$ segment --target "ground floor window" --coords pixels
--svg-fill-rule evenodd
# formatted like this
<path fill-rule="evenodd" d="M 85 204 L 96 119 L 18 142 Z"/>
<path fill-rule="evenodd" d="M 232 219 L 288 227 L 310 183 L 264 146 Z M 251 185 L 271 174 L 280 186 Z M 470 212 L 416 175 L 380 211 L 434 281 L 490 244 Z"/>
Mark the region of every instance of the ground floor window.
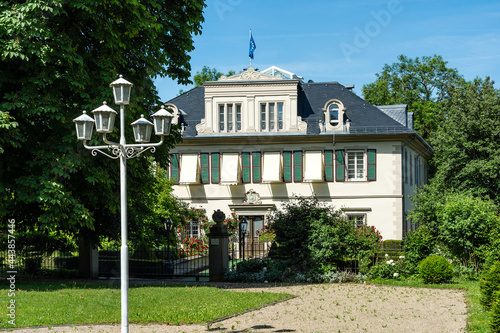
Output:
<path fill-rule="evenodd" d="M 366 225 L 366 214 L 348 214 L 347 217 L 348 221 L 352 223 L 357 227 L 361 227 L 365 225 Z"/>
<path fill-rule="evenodd" d="M 186 238 L 201 238 L 202 236 L 200 232 L 199 224 L 199 220 L 191 220 L 189 223 L 184 226 L 181 230 L 182 230 L 181 237 Z"/>

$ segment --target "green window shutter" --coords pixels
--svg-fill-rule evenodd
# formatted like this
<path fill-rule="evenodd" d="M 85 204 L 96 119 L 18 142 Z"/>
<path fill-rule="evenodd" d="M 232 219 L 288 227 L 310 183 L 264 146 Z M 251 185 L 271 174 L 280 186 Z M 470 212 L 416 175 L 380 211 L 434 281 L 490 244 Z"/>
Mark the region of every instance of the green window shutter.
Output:
<path fill-rule="evenodd" d="M 171 172 L 170 177 L 174 184 L 179 184 L 179 154 L 172 154 L 171 159 Z"/>
<path fill-rule="evenodd" d="M 333 182 L 334 180 L 334 164 L 333 151 L 331 150 L 325 150 L 324 154 L 325 162 L 325 180 L 328 182 Z"/>
<path fill-rule="evenodd" d="M 253 182 L 256 183 L 260 183 L 261 181 L 261 153 L 259 152 L 255 152 L 253 153 L 252 154 L 252 166 Z"/>
<path fill-rule="evenodd" d="M 374 149 L 368 149 L 367 152 L 368 155 L 367 160 L 368 161 L 367 166 L 367 180 L 370 181 L 375 181 L 376 179 L 376 150 Z"/>
<path fill-rule="evenodd" d="M 251 181 L 251 166 L 250 153 L 244 152 L 243 152 L 241 156 L 242 156 L 242 182 L 245 183 L 250 183 Z"/>
<path fill-rule="evenodd" d="M 209 184 L 210 182 L 210 178 L 209 171 L 210 167 L 209 158 L 209 154 L 207 153 L 202 153 L 200 154 L 201 160 L 201 183 L 205 184 Z"/>
<path fill-rule="evenodd" d="M 303 176 L 303 152 L 301 151 L 295 151 L 294 154 L 294 182 L 302 182 Z"/>
<path fill-rule="evenodd" d="M 336 165 L 335 163 L 336 171 L 336 181 L 339 182 L 344 182 L 345 180 L 345 154 L 344 150 L 337 150 L 335 151 L 336 155 Z"/>
<path fill-rule="evenodd" d="M 288 151 L 284 151 L 286 152 L 283 152 L 283 165 L 284 171 L 283 169 L 284 182 L 292 182 L 292 152 Z"/>
<path fill-rule="evenodd" d="M 211 169 L 212 179 L 212 183 L 216 184 L 220 182 L 220 154 L 218 153 L 212 153 L 211 156 Z"/>

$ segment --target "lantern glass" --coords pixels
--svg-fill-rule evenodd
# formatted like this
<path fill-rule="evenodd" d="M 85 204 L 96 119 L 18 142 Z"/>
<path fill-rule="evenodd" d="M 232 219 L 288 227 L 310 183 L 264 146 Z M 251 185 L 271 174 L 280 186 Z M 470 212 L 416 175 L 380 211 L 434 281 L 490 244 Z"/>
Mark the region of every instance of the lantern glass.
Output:
<path fill-rule="evenodd" d="M 240 220 L 239 227 L 240 225 L 240 232 L 246 232 L 248 229 L 248 222 L 243 216 Z"/>
<path fill-rule="evenodd" d="M 93 130 L 94 124 L 94 119 L 93 119 L 86 114 L 86 111 L 83 111 L 83 114 L 73 120 L 75 123 L 77 135 L 78 140 L 90 140 L 92 137 Z"/>
<path fill-rule="evenodd" d="M 154 114 L 152 116 L 154 120 L 155 134 L 160 136 L 164 136 L 169 135 L 173 116 L 171 113 L 164 109 L 164 106 L 161 106 L 161 109 Z"/>
<path fill-rule="evenodd" d="M 103 105 L 96 109 L 92 111 L 94 115 L 96 126 L 96 131 L 100 133 L 109 133 L 113 132 L 114 124 L 117 112 L 111 108 L 107 106 L 106 102 L 103 102 Z"/>
<path fill-rule="evenodd" d="M 135 141 L 138 143 L 145 143 L 149 142 L 151 137 L 153 125 L 151 122 L 144 118 L 144 115 L 141 115 L 141 118 L 133 123 L 132 124 L 134 135 Z"/>
<path fill-rule="evenodd" d="M 116 104 L 120 104 L 125 105 L 130 103 L 131 87 L 134 85 L 128 81 L 124 79 L 122 75 L 120 75 L 119 79 L 111 83 L 110 85 L 113 89 L 114 98 Z"/>

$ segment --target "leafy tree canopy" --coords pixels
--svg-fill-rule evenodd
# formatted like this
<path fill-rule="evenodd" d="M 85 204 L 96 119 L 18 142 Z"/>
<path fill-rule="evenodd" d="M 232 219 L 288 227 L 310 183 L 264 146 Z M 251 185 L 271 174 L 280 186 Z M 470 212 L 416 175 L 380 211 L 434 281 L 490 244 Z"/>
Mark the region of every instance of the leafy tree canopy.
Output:
<path fill-rule="evenodd" d="M 222 75 L 230 76 L 235 74 L 235 71 L 231 70 L 226 74 L 224 74 L 220 72 L 215 68 L 211 68 L 207 66 L 204 66 L 201 71 L 197 73 L 194 77 L 195 86 L 197 87 L 198 86 L 203 85 L 204 82 L 209 81 L 217 81 Z"/>
<path fill-rule="evenodd" d="M 27 230 L 42 229 L 73 233 L 90 230 L 103 234 L 116 235 L 118 230 L 119 184 L 118 163 L 103 156 L 94 157 L 76 140 L 73 120 L 84 110 L 91 110 L 101 105 L 103 100 L 112 101 L 112 94 L 109 85 L 120 74 L 134 84 L 131 104 L 126 110 L 126 123 L 155 111 L 160 101 L 152 80 L 157 76 L 168 76 L 182 83 L 189 83 L 190 68 L 188 52 L 194 50 L 192 35 L 201 33 L 204 3 L 200 0 L 179 0 L 171 1 L 149 0 L 66 1 L 52 0 L 27 0 L 0 2 L 0 215 L 15 219 L 17 228 Z M 128 176 L 129 198 L 129 226 L 133 234 L 149 211 L 148 194 L 156 182 L 149 168 L 153 160 L 145 156 L 129 161 Z M 155 157 L 160 165 L 168 163 L 168 149 L 181 138 L 175 128 L 167 144 L 157 149 Z M 117 129 L 110 136 L 110 140 L 118 141 Z M 131 129 L 127 126 L 127 138 L 132 139 Z M 89 144 L 103 144 L 100 138 Z"/>
<path fill-rule="evenodd" d="M 442 113 L 443 109 L 439 109 L 437 105 L 447 99 L 449 95 L 448 90 L 451 84 L 462 81 L 461 77 L 456 69 L 447 68 L 447 62 L 440 56 L 435 55 L 431 57 L 427 56 L 412 58 L 400 55 L 397 62 L 390 65 L 385 64 L 381 73 L 376 74 L 376 81 L 367 85 L 363 86 L 363 96 L 365 100 L 375 105 L 407 104 L 415 116 L 414 127 L 425 139 L 437 128 L 444 117 Z"/>
<path fill-rule="evenodd" d="M 432 183 L 442 191 L 451 190 L 467 191 L 477 195 L 486 196 L 494 200 L 496 204 L 500 205 L 500 91 L 494 88 L 494 82 L 488 78 L 484 79 L 476 79 L 459 86 L 450 86 L 449 91 L 449 97 L 441 107 L 450 111 L 443 123 L 431 138 L 435 151 L 434 163 L 438 169 Z"/>

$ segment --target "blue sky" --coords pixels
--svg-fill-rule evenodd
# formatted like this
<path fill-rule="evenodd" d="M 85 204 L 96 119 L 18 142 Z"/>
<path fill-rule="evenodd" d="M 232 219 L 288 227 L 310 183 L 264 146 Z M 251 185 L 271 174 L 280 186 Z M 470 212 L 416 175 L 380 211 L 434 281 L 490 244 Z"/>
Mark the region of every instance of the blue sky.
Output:
<path fill-rule="evenodd" d="M 448 67 L 455 68 L 467 79 L 489 76 L 500 83 L 500 0 L 453 1 L 432 0 L 286 0 L 208 0 L 204 15 L 203 34 L 194 37 L 195 49 L 191 54 L 192 76 L 206 64 L 224 73 L 230 70 L 240 71 L 249 66 L 249 29 L 251 29 L 257 47 L 254 54 L 253 67 L 262 70 L 274 65 L 316 82 L 336 81 L 342 84 L 355 84 L 355 92 L 361 96 L 362 85 L 373 82 L 385 64 L 397 63 L 397 56 L 403 54 L 412 58 L 424 56 L 441 55 L 448 63 Z M 181 88 L 186 91 L 194 86 L 182 86 L 167 78 L 160 78 L 155 81 L 161 100 L 165 102 L 177 96 Z"/>

